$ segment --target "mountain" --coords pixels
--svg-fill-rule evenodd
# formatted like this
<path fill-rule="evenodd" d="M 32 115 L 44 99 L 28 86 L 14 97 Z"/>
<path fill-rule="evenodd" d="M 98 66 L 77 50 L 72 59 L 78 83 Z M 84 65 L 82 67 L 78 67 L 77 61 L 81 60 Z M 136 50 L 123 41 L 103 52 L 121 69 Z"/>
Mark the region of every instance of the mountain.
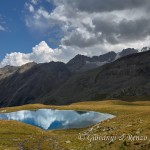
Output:
<path fill-rule="evenodd" d="M 29 69 L 35 65 L 37 64 L 35 62 L 31 62 L 29 63 L 28 63 L 20 67 L 10 66 L 8 65 L 2 68 L 0 68 L 0 80 L 10 76 L 16 72 L 16 71 L 23 72 L 27 71 Z"/>
<path fill-rule="evenodd" d="M 4 68 L 0 68 L 0 79 L 3 79 L 13 74 L 18 68 L 19 67 L 9 66 L 5 66 Z"/>
<path fill-rule="evenodd" d="M 150 92 L 149 94 L 150 88 L 150 51 L 146 51 L 148 52 L 139 53 L 126 56 L 119 59 L 111 63 L 107 64 L 103 66 L 90 71 L 78 74 L 72 77 L 66 82 L 50 96 L 51 97 L 47 99 L 46 103 L 50 104 L 51 103 L 50 99 L 54 99 L 56 100 L 56 104 L 67 104 L 69 103 L 83 101 L 88 100 L 113 99 L 136 100 L 142 100 L 147 99 L 147 101 L 150 97 Z"/>
<path fill-rule="evenodd" d="M 124 50 L 118 53 L 116 53 L 112 51 L 102 55 L 98 56 L 89 57 L 82 55 L 77 55 L 67 63 L 67 67 L 73 72 L 84 72 L 101 66 L 107 63 L 110 63 L 121 57 L 123 57 L 134 53 L 138 53 L 138 50 L 137 50 L 133 48 L 127 48 L 129 49 L 124 49 Z"/>
<path fill-rule="evenodd" d="M 93 69 L 103 65 L 106 63 L 110 63 L 110 62 L 114 61 L 117 55 L 115 52 L 108 52 L 108 53 L 98 56 L 89 57 L 82 55 L 78 55 L 76 56 L 67 63 L 68 68 L 73 72 L 85 72 L 85 71 Z"/>
<path fill-rule="evenodd" d="M 34 103 L 34 99 L 39 99 L 46 95 L 48 93 L 49 93 L 56 88 L 57 88 L 67 80 L 71 75 L 70 71 L 68 69 L 64 63 L 58 62 L 50 62 L 52 63 L 39 64 L 31 63 L 24 65 L 19 68 L 12 74 L 0 80 L 0 105 L 3 106 L 13 106 L 26 104 L 30 103 Z"/>
<path fill-rule="evenodd" d="M 31 62 L 24 65 L 22 65 L 19 69 L 18 67 L 18 72 L 21 73 L 25 72 L 29 70 L 33 67 L 37 65 L 37 63 L 33 62 Z"/>
<path fill-rule="evenodd" d="M 141 50 L 141 52 L 148 51 L 150 50 L 150 47 L 143 47 Z"/>
<path fill-rule="evenodd" d="M 125 56 L 130 55 L 135 53 L 139 53 L 137 52 L 139 51 L 133 48 L 127 48 L 129 49 L 124 49 L 119 53 L 118 53 L 120 57 L 120 58 Z"/>
<path fill-rule="evenodd" d="M 150 93 L 149 95 L 150 87 L 150 51 L 140 52 L 142 53 L 137 53 L 137 50 L 131 49 L 126 49 L 119 53 L 110 52 L 103 55 L 90 57 L 78 55 L 66 64 L 59 62 L 53 62 L 41 64 L 37 64 L 33 62 L 24 65 L 20 67 L 7 66 L 0 69 L 0 107 L 9 106 L 15 106 L 32 103 L 57 104 L 59 105 L 64 104 L 69 104 L 73 102 L 88 100 L 93 100 L 97 99 L 101 100 L 106 99 L 120 99 L 131 100 L 146 99 L 150 98 Z"/>
<path fill-rule="evenodd" d="M 91 58 L 83 55 L 77 55 L 67 63 L 67 66 L 69 69 L 70 70 L 73 72 L 77 71 L 81 71 L 79 70 L 85 65 L 88 60 L 89 62 Z"/>

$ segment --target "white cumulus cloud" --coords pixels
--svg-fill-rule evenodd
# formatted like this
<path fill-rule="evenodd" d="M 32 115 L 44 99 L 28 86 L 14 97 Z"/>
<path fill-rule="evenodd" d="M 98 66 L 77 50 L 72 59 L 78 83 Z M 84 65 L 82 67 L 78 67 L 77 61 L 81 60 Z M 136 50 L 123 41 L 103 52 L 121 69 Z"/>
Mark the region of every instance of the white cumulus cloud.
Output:
<path fill-rule="evenodd" d="M 48 44 L 44 41 L 40 42 L 39 44 L 32 48 L 32 52 L 30 53 L 24 54 L 26 53 L 14 52 L 6 55 L 4 59 L 0 62 L 0 67 L 3 67 L 7 65 L 16 66 L 20 66 L 27 63 L 31 62 L 42 63 L 53 61 L 57 61 L 57 57 L 60 55 L 61 51 L 58 49 L 52 49 L 47 45 Z"/>

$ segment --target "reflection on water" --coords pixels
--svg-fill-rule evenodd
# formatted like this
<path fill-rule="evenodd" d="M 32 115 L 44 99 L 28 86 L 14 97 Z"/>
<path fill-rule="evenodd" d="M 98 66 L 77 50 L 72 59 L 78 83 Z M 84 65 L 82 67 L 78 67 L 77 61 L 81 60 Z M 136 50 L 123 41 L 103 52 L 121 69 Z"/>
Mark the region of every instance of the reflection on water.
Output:
<path fill-rule="evenodd" d="M 15 112 L 0 114 L 0 119 L 3 120 L 14 120 L 18 121 L 35 126 L 39 127 L 46 130 L 60 129 L 79 128 L 90 126 L 98 123 L 109 118 L 113 118 L 115 116 L 108 114 L 101 113 L 90 111 L 86 111 L 88 112 L 82 111 L 64 110 L 60 110 L 44 109 L 40 109 L 35 111 L 24 110 Z"/>

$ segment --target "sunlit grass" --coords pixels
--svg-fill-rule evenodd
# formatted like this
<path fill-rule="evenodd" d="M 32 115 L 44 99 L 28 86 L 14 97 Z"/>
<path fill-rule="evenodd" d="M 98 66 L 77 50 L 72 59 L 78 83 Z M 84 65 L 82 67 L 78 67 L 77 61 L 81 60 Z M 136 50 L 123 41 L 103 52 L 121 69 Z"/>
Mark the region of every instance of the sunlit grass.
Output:
<path fill-rule="evenodd" d="M 106 101 L 86 102 L 76 103 L 71 105 L 65 106 L 48 106 L 40 104 L 26 105 L 18 107 L 4 108 L 0 109 L 1 114 L 2 113 L 15 111 L 22 110 L 31 110 L 43 108 L 64 109 L 69 110 L 67 109 L 80 110 L 87 110 L 98 111 L 100 112 L 114 114 L 116 117 L 103 122 L 91 127 L 80 129 L 75 129 L 52 131 L 45 131 L 36 127 L 29 125 L 24 124 L 20 122 L 14 121 L 0 121 L 0 150 L 8 149 L 12 150 L 16 150 L 20 148 L 29 149 L 36 149 L 49 150 L 49 149 L 53 150 L 57 149 L 59 150 L 63 149 L 67 150 L 98 150 L 102 149 L 107 150 L 127 149 L 128 150 L 139 149 L 139 150 L 143 149 L 145 150 L 150 148 L 150 103 L 149 101 L 145 102 L 126 102 L 118 100 L 114 101 L 110 100 Z M 136 135 L 141 136 L 148 136 L 149 140 L 136 140 L 132 141 L 127 139 L 121 140 L 116 140 L 111 142 L 109 141 L 90 141 L 86 139 L 82 141 L 78 139 L 79 133 L 83 134 L 85 133 L 91 137 L 95 134 L 102 136 L 120 136 L 124 134 L 130 134 L 134 136 Z"/>

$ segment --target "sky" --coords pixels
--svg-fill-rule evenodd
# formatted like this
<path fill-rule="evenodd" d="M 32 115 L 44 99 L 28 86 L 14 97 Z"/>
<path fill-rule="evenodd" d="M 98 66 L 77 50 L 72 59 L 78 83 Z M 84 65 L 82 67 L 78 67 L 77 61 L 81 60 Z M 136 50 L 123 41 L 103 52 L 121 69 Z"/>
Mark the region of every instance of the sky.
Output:
<path fill-rule="evenodd" d="M 34 61 L 34 62 L 41 63 L 53 61 L 60 61 L 67 62 L 76 55 L 80 54 L 89 56 L 100 55 L 110 51 L 118 52 L 125 48 L 135 48 L 140 49 L 146 46 L 150 46 L 150 1 L 148 0 L 93 0 L 38 0 L 1 0 L 0 3 L 0 67 L 3 67 L 7 65 L 20 66 L 26 63 Z"/>

